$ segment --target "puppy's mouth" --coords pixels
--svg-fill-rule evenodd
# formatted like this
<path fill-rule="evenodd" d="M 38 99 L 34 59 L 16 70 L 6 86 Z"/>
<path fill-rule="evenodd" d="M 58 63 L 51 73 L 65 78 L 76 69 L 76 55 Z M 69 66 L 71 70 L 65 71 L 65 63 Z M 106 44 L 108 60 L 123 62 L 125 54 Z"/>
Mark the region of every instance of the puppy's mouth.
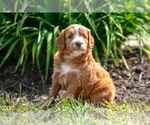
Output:
<path fill-rule="evenodd" d="M 85 48 L 79 47 L 75 47 L 74 50 L 77 51 L 84 51 L 82 52 L 86 51 Z"/>
<path fill-rule="evenodd" d="M 81 56 L 87 52 L 82 50 L 77 49 L 79 50 L 74 50 L 71 54 L 72 57 L 77 57 Z"/>

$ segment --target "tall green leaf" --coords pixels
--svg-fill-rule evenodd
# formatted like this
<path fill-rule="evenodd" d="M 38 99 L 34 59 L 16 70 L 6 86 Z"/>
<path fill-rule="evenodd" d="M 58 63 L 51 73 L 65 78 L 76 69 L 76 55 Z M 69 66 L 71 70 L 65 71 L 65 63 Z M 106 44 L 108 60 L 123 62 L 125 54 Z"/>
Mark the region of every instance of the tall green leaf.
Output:
<path fill-rule="evenodd" d="M 47 81 L 48 73 L 49 66 L 50 58 L 50 54 L 51 48 L 52 36 L 52 32 L 49 32 L 47 38 L 47 50 L 46 63 L 46 79 Z"/>
<path fill-rule="evenodd" d="M 13 50 L 15 46 L 18 42 L 20 39 L 18 37 L 18 39 L 13 42 L 15 43 L 12 43 L 12 44 L 7 52 L 5 56 L 0 64 L 0 69 L 4 63 L 9 56 Z"/>

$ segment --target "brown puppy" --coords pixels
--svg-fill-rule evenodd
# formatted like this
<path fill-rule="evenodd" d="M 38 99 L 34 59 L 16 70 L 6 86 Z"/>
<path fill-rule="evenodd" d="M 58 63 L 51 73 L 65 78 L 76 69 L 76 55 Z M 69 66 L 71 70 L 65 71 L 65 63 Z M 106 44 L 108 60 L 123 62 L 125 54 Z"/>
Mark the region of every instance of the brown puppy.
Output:
<path fill-rule="evenodd" d="M 61 97 L 66 98 L 72 96 L 77 99 L 81 93 L 82 92 L 83 101 L 84 100 L 89 99 L 90 101 L 96 105 L 100 102 L 103 103 L 108 102 L 113 103 L 113 102 L 115 95 L 115 87 L 113 82 L 108 72 L 104 69 L 97 63 L 95 61 L 92 55 L 92 49 L 94 45 L 94 41 L 93 37 L 92 37 L 89 29 L 83 26 L 77 24 L 71 25 L 61 32 L 60 36 L 57 38 L 56 42 L 58 47 L 58 51 L 55 55 L 54 62 L 54 71 L 52 77 L 52 86 L 50 90 L 48 98 L 43 102 L 45 102 L 54 96 L 55 99 L 61 87 L 63 87 L 65 91 L 65 93 Z"/>

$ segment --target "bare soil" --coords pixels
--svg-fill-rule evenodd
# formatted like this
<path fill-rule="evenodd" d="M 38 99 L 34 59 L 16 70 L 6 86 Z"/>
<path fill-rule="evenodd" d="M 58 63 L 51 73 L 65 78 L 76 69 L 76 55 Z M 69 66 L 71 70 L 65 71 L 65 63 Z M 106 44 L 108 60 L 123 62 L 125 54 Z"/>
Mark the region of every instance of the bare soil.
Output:
<path fill-rule="evenodd" d="M 53 60 L 50 61 L 49 76 L 47 81 L 43 81 L 45 82 L 44 86 L 41 79 L 41 76 L 38 70 L 36 64 L 34 67 L 32 64 L 32 60 L 28 59 L 26 66 L 25 71 L 23 75 L 21 75 L 22 69 L 21 65 L 18 70 L 15 72 L 15 68 L 17 63 L 18 57 L 17 55 L 12 55 L 9 58 L 0 70 L 0 98 L 3 99 L 7 106 L 7 102 L 6 95 L 9 95 L 11 106 L 19 101 L 20 92 L 21 90 L 22 104 L 21 102 L 22 105 L 26 104 L 28 105 L 33 104 L 33 101 L 38 102 L 46 98 L 48 94 L 49 90 L 51 86 L 51 76 L 53 72 Z M 134 53 L 132 54 L 126 50 L 123 51 L 125 57 L 128 63 L 130 70 L 131 71 L 127 71 L 122 61 L 120 59 L 120 67 L 118 68 L 115 67 L 113 61 L 109 58 L 107 66 L 104 67 L 110 74 L 114 81 L 116 88 L 117 93 L 116 91 L 115 103 L 119 104 L 123 102 L 124 98 L 125 99 L 131 104 L 131 102 L 135 103 L 139 103 L 141 104 L 145 103 L 150 106 L 150 62 L 146 55 L 144 53 L 142 60 L 140 60 L 139 52 L 139 48 L 135 48 L 133 49 Z M 45 63 L 41 68 L 41 73 L 44 80 L 45 78 Z M 102 64 L 103 64 L 104 60 L 104 56 L 100 54 L 99 56 Z M 0 53 L 0 63 L 4 57 L 4 53 Z M 64 90 L 60 90 L 60 94 L 63 93 Z"/>

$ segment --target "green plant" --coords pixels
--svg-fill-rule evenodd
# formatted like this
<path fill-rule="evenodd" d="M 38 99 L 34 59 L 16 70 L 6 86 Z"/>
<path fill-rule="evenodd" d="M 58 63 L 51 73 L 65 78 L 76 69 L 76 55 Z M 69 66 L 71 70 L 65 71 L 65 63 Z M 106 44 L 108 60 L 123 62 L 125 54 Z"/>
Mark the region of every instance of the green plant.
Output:
<path fill-rule="evenodd" d="M 75 1 L 66 0 L 65 2 L 61 1 L 65 8 L 68 8 L 68 12 L 62 13 L 0 13 L 0 51 L 6 53 L 3 59 L 0 63 L 0 69 L 12 52 L 17 55 L 20 54 L 18 61 L 16 65 L 16 71 L 21 64 L 22 66 L 22 75 L 24 71 L 26 63 L 31 57 L 34 65 L 36 61 L 36 63 L 40 73 L 41 73 L 40 67 L 44 64 L 46 68 L 45 79 L 41 76 L 43 82 L 47 79 L 48 75 L 49 66 L 50 58 L 54 58 L 54 56 L 57 50 L 56 41 L 55 43 L 57 37 L 60 33 L 62 29 L 66 28 L 68 25 L 76 23 L 83 25 L 89 28 L 95 40 L 95 45 L 93 49 L 93 53 L 97 62 L 100 62 L 99 55 L 100 52 L 103 52 L 105 56 L 105 60 L 103 65 L 106 65 L 109 58 L 112 58 L 116 67 L 120 67 L 119 58 L 123 60 L 125 67 L 129 70 L 127 62 L 122 52 L 119 47 L 122 45 L 132 53 L 134 52 L 129 47 L 125 45 L 123 41 L 127 39 L 127 34 L 134 34 L 138 37 L 140 48 L 140 54 L 142 58 L 142 51 L 147 52 L 148 58 L 150 58 L 149 54 L 150 54 L 149 44 L 145 43 L 149 40 L 150 26 L 150 14 L 148 13 L 102 13 L 92 13 L 96 10 L 105 10 L 104 8 L 106 7 L 110 9 L 110 12 L 115 9 L 116 4 L 109 4 L 110 0 L 106 5 L 104 1 L 105 7 L 101 6 L 97 8 L 93 8 L 92 6 L 96 6 L 97 2 L 95 1 L 88 4 L 86 0 L 77 4 L 75 9 L 72 7 Z M 45 11 L 50 7 L 46 4 L 47 0 L 42 1 L 41 3 L 38 1 L 31 1 L 25 0 L 26 3 L 29 7 L 39 11 Z M 23 6 L 24 4 L 22 1 L 12 0 L 12 3 L 14 3 L 13 10 L 19 11 L 20 10 L 24 10 Z M 86 13 L 72 13 L 72 11 L 78 11 L 78 10 L 82 4 L 86 7 Z M 141 39 L 144 44 L 144 48 L 141 44 Z M 5 5 L 4 8 L 10 8 Z M 135 3 L 133 0 L 131 4 Z"/>
<path fill-rule="evenodd" d="M 5 56 L 2 61 L 1 60 L 0 67 L 1 67 L 12 52 L 17 53 L 19 52 L 20 54 L 17 65 L 16 66 L 16 70 L 18 69 L 19 65 L 23 64 L 23 68 L 22 73 L 24 72 L 26 62 L 29 56 L 32 56 L 32 61 L 34 65 L 35 61 L 35 60 L 41 74 L 40 67 L 40 63 L 39 58 L 41 58 L 41 53 L 45 55 L 46 61 L 46 78 L 47 80 L 49 66 L 50 56 L 51 50 L 53 55 L 56 53 L 57 49 L 55 41 L 57 36 L 57 32 L 59 31 L 59 26 L 55 26 L 51 24 L 49 20 L 53 17 L 54 14 L 45 14 L 25 13 L 18 13 L 12 14 L 14 13 L 10 14 L 1 14 L 1 25 L 0 26 L 1 34 L 0 45 L 1 43 L 0 50 L 1 51 L 4 49 L 8 50 Z M 59 15 L 55 15 L 57 19 Z M 5 17 L 4 21 L 2 18 Z M 45 49 L 45 45 L 46 47 L 46 52 Z"/>

